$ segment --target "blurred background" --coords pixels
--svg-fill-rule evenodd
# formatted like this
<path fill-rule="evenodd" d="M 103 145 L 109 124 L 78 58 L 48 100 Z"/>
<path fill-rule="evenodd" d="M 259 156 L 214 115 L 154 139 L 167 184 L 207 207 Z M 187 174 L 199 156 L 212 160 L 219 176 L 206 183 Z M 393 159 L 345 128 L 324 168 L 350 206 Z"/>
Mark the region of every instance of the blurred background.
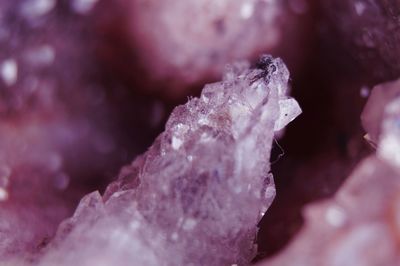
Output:
<path fill-rule="evenodd" d="M 263 52 L 283 59 L 291 73 L 292 94 L 301 105 L 304 113 L 290 125 L 283 137 L 278 140 L 285 152 L 284 156 L 272 166 L 277 188 L 277 196 L 267 215 L 259 222 L 260 230 L 257 238 L 259 253 L 255 261 L 275 254 L 284 247 L 303 225 L 301 210 L 305 204 L 332 196 L 359 161 L 373 150 L 364 140 L 359 116 L 373 85 L 400 76 L 399 1 L 301 0 L 204 0 L 198 1 L 162 0 L 0 0 L 0 237 L 0 244 L 9 247 L 0 252 L 15 254 L 24 250 L 34 251 L 41 248 L 54 233 L 60 221 L 71 215 L 81 196 L 95 190 L 104 191 L 106 185 L 116 177 L 120 168 L 145 150 L 163 129 L 166 120 L 173 107 L 186 101 L 188 96 L 197 96 L 205 83 L 219 81 L 226 64 L 239 60 L 255 61 Z M 14 230 L 22 226 L 28 229 L 23 232 Z"/>

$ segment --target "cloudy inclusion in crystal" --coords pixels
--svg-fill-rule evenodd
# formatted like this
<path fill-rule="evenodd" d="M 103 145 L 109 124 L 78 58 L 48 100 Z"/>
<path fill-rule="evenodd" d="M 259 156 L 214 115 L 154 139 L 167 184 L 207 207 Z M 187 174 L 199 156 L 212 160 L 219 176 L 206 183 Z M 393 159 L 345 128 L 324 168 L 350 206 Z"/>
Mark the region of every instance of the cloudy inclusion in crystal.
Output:
<path fill-rule="evenodd" d="M 260 214 L 268 208 L 274 197 L 274 184 L 269 165 L 270 152 L 275 130 L 280 130 L 301 112 L 297 102 L 287 96 L 289 72 L 281 60 L 265 56 L 270 64 L 267 69 L 250 69 L 248 63 L 239 63 L 229 67 L 222 82 L 205 85 L 200 98 L 191 98 L 186 104 L 175 108 L 166 125 L 166 129 L 155 141 L 148 151 L 122 170 L 117 181 L 109 185 L 103 197 L 96 193 L 89 194 L 81 202 L 74 216 L 63 222 L 48 252 L 41 261 L 41 265 L 52 265 L 61 261 L 66 265 L 87 265 L 100 262 L 104 265 L 214 265 L 248 264 L 254 254 L 254 239 Z"/>

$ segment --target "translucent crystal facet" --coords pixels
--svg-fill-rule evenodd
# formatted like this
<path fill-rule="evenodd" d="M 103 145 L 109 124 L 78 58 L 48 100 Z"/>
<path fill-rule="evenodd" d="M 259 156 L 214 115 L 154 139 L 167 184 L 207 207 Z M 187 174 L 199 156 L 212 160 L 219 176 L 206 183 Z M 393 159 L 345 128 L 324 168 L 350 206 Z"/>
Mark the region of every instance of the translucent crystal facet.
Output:
<path fill-rule="evenodd" d="M 266 210 L 274 198 L 274 184 L 269 165 L 270 152 L 275 130 L 279 130 L 296 117 L 301 111 L 297 103 L 287 96 L 289 72 L 281 60 L 263 56 L 269 63 L 262 68 L 250 69 L 247 63 L 236 64 L 228 68 L 223 81 L 205 86 L 200 97 L 191 99 L 185 104 L 175 108 L 166 125 L 166 129 L 155 141 L 148 151 L 122 170 L 117 181 L 109 185 L 102 199 L 98 193 L 92 193 L 82 200 L 74 216 L 61 225 L 55 239 L 41 261 L 41 265 L 54 265 L 55 261 L 64 265 L 214 265 L 248 264 L 254 254 L 254 241 L 257 223 L 262 212 Z"/>

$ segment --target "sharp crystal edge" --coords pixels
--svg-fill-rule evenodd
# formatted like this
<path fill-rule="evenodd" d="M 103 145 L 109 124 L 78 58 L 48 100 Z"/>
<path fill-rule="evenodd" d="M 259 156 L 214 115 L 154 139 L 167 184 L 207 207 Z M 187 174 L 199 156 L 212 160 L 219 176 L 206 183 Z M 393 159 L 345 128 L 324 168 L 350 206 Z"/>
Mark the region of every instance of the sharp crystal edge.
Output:
<path fill-rule="evenodd" d="M 228 67 L 221 82 L 206 85 L 199 98 L 192 98 L 185 104 L 174 109 L 166 125 L 165 131 L 159 135 L 147 152 L 122 169 L 117 181 L 109 185 L 103 197 L 95 191 L 82 199 L 74 215 L 61 224 L 54 239 L 43 252 L 43 256 L 37 260 L 39 265 L 135 265 L 247 265 L 255 252 L 254 240 L 259 219 L 271 204 L 275 195 L 275 189 L 269 163 L 271 146 L 275 134 L 302 112 L 295 100 L 287 96 L 289 73 L 281 59 L 263 55 L 260 60 L 268 61 L 257 68 L 250 68 L 247 62 L 234 64 Z"/>

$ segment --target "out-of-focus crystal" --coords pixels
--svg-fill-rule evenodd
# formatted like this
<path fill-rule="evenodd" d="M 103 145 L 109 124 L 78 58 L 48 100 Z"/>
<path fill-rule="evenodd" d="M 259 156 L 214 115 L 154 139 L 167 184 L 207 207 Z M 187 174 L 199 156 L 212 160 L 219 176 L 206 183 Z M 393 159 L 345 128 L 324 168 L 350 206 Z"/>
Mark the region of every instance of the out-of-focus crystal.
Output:
<path fill-rule="evenodd" d="M 305 226 L 296 238 L 280 254 L 259 264 L 263 266 L 286 265 L 302 265 L 315 266 L 319 265 L 330 266 L 371 266 L 384 265 L 393 266 L 398 265 L 400 258 L 398 250 L 398 240 L 400 229 L 399 217 L 400 197 L 400 136 L 399 132 L 400 110 L 400 90 L 399 81 L 376 86 L 373 90 L 362 115 L 363 123 L 371 138 L 377 145 L 377 153 L 363 160 L 333 198 L 307 207 L 304 211 L 306 222 Z"/>
<path fill-rule="evenodd" d="M 146 134 L 146 122 L 139 122 L 141 126 L 137 125 L 138 117 L 137 113 L 145 113 L 146 107 L 139 106 L 137 97 L 119 96 L 125 89 L 111 82 L 106 85 L 100 80 L 102 68 L 98 62 L 97 48 L 101 42 L 100 37 L 96 35 L 95 21 L 102 19 L 100 12 L 95 10 L 96 1 L 30 0 L 14 0 L 12 1 L 0 1 L 0 258 L 1 264 L 10 257 L 22 257 L 37 253 L 54 234 L 60 222 L 72 214 L 80 198 L 94 187 L 104 186 L 117 171 L 122 163 L 127 163 L 126 157 L 138 152 L 141 136 Z M 85 16 L 77 14 L 72 5 L 85 12 Z M 153 127 L 163 119 L 161 112 L 158 119 Z M 120 103 L 121 98 L 130 105 Z M 144 106 L 150 101 L 144 101 L 140 103 Z"/>
<path fill-rule="evenodd" d="M 235 60 L 250 59 L 255 59 L 260 52 L 270 52 L 279 48 L 285 33 L 285 29 L 301 24 L 296 14 L 307 11 L 307 3 L 303 1 L 292 1 L 291 5 L 275 0 L 266 1 L 262 0 L 215 1 L 211 0 L 186 1 L 166 0 L 161 2 L 153 1 L 134 0 L 134 1 L 120 1 L 125 6 L 128 31 L 132 46 L 140 51 L 135 57 L 142 64 L 140 70 L 145 72 L 154 82 L 163 84 L 161 93 L 171 96 L 182 95 L 182 90 L 187 90 L 186 86 L 190 86 L 220 76 L 226 64 Z M 297 41 L 296 37 L 292 35 L 291 41 Z M 281 20 L 285 14 L 285 19 Z"/>
<path fill-rule="evenodd" d="M 386 106 L 392 101 L 395 97 L 400 95 L 400 80 L 396 81 L 390 82 L 378 85 L 374 87 L 361 115 L 361 121 L 364 128 L 368 133 L 368 138 L 375 143 L 377 143 L 379 139 L 381 133 L 382 123 L 384 116 Z"/>

